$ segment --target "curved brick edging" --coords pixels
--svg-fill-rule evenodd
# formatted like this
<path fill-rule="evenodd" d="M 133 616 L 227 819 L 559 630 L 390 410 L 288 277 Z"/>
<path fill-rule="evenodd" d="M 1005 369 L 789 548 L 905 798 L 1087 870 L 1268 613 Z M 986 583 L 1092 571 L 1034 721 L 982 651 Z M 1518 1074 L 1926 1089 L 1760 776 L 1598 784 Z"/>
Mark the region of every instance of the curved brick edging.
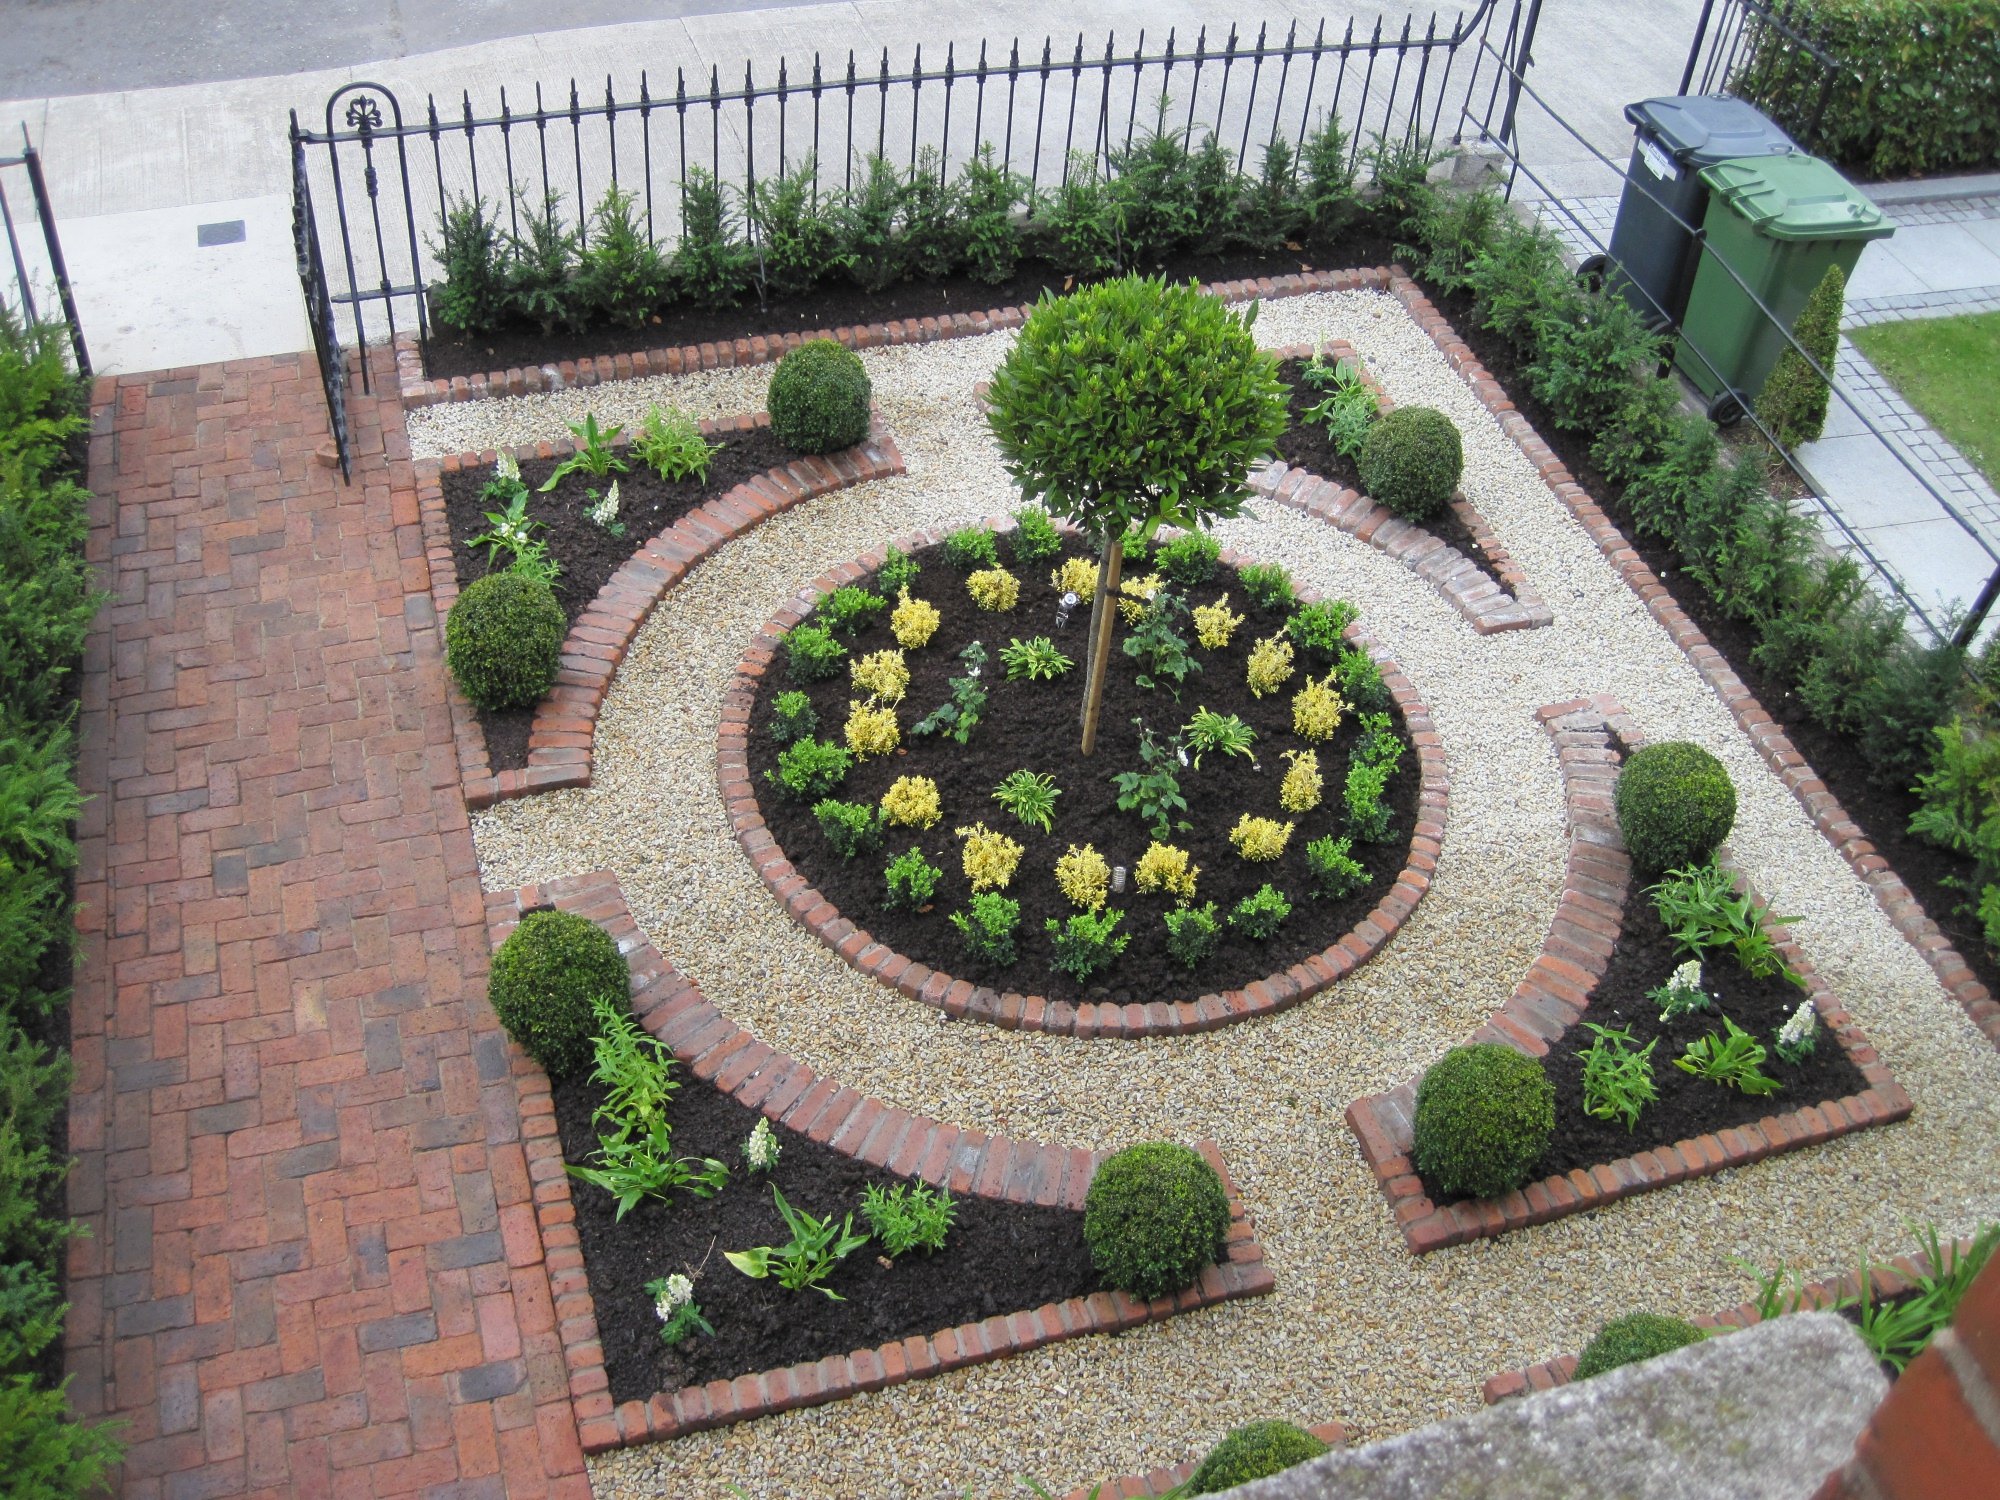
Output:
<path fill-rule="evenodd" d="M 1578 483 L 1401 266 L 1393 266 L 1388 288 L 1432 339 L 1563 504 L 1729 710 L 1769 767 L 1784 783 L 1859 879 L 1869 886 L 1890 921 L 1923 955 L 1942 984 L 1995 1046 L 2000 1048 L 2000 1005 L 1945 938 L 1907 886 L 1847 814 L 1777 723 L 1627 542 L 1623 534 Z"/>
<path fill-rule="evenodd" d="M 1333 946 L 1241 989 L 1205 994 L 1195 1001 L 1132 1003 L 1058 1001 L 980 986 L 911 960 L 876 942 L 798 874 L 766 827 L 747 765 L 750 715 L 759 679 L 773 661 L 785 633 L 808 617 L 820 598 L 880 567 L 886 553 L 879 547 L 822 575 L 772 617 L 752 639 L 725 694 L 717 756 L 719 790 L 738 840 L 757 872 L 797 921 L 858 971 L 955 1018 L 984 1021 L 1008 1029 L 1044 1031 L 1090 1038 L 1132 1038 L 1200 1032 L 1292 1008 L 1369 960 L 1403 925 L 1427 891 L 1441 846 L 1450 797 L 1443 750 L 1426 706 L 1385 650 L 1354 623 L 1345 636 L 1375 659 L 1417 751 L 1421 782 L 1418 812 L 1404 869 L 1376 908 Z M 944 540 L 945 530 L 932 529 L 896 538 L 893 544 L 910 553 Z M 989 517 L 984 524 L 1002 535 L 1017 525 L 1011 517 Z M 1220 560 L 1233 567 L 1254 561 L 1225 548 Z M 1301 589 L 1303 603 L 1318 597 Z"/>
<path fill-rule="evenodd" d="M 807 341 L 830 339 L 857 350 L 974 337 L 1021 326 L 1032 308 L 1024 305 L 783 335 L 767 335 L 509 369 L 480 375 L 432 379 L 424 377 L 420 345 L 414 332 L 397 333 L 394 343 L 401 402 L 407 408 L 590 386 L 623 380 L 771 363 Z M 1297 273 L 1281 277 L 1207 284 L 1204 289 L 1226 301 L 1281 298 L 1330 291 L 1389 288 L 1393 267 Z"/>
<path fill-rule="evenodd" d="M 1770 922 L 1767 911 L 1764 924 L 1785 962 L 1801 976 L 1818 1014 L 1869 1084 L 1862 1094 L 1798 1109 L 1534 1183 L 1496 1199 L 1437 1206 L 1430 1200 L 1410 1158 L 1416 1081 L 1350 1103 L 1345 1115 L 1414 1255 L 1537 1224 L 1694 1177 L 1704 1176 L 1910 1115 L 1913 1103 L 1784 928 Z M 1629 716 L 1607 694 L 1538 709 L 1538 715 L 1556 739 L 1569 807 L 1571 842 L 1565 888 L 1542 952 L 1511 999 L 1469 1040 L 1505 1044 L 1536 1057 L 1581 1018 L 1618 938 L 1630 868 L 1616 824 L 1611 795 L 1621 751 L 1645 742 Z M 1756 896 L 1738 871 L 1738 891 Z M 1717 862 L 1730 868 L 1725 845 Z"/>
<path fill-rule="evenodd" d="M 1437 588 L 1479 635 L 1551 626 L 1554 614 L 1477 509 L 1460 493 L 1454 493 L 1450 506 L 1480 546 L 1507 587 L 1503 590 L 1468 558 L 1421 525 L 1403 520 L 1360 493 L 1306 470 L 1274 461 L 1252 474 L 1251 488 L 1280 504 L 1311 514 L 1394 558 Z M 1337 361 L 1351 359 L 1385 413 L 1395 405 L 1350 343 L 1331 338 L 1321 346 L 1293 345 L 1273 351 L 1279 360 L 1308 359 L 1318 351 Z"/>
<path fill-rule="evenodd" d="M 1482 1387 L 1483 1401 L 1489 1405 L 1572 1382 L 1580 1354 L 1565 1354 L 1553 1359 L 1493 1376 Z M 1921 1252 L 1894 1258 L 1887 1267 L 1870 1267 L 1865 1278 L 1871 1298 L 1890 1298 L 1910 1289 L 1931 1269 L 1928 1256 Z M 1835 1279 L 1808 1284 L 1798 1291 L 1799 1301 L 1793 1310 L 1830 1309 L 1861 1294 L 1865 1277 L 1859 1272 L 1849 1272 Z M 1697 1326 L 1709 1329 L 1733 1330 L 1751 1327 L 1764 1320 L 1755 1303 L 1747 1302 L 1721 1313 L 1697 1315 L 1688 1320 Z M 1974 1241 L 1968 1238 L 1955 1242 L 1958 1255 L 1970 1252 Z"/>
<path fill-rule="evenodd" d="M 1145 1473 L 1104 1480 L 1093 1486 L 1079 1486 L 1066 1494 L 1062 1500 L 1154 1500 L 1169 1493 L 1192 1477 L 1200 1461 L 1192 1460 L 1174 1466 L 1153 1469 Z M 1330 1448 L 1345 1447 L 1347 1440 L 1345 1428 L 1339 1421 L 1331 1421 L 1305 1429 Z"/>
<path fill-rule="evenodd" d="M 593 1454 L 831 1401 L 1091 1334 L 1114 1333 L 1190 1310 L 1271 1292 L 1274 1282 L 1249 1215 L 1213 1140 L 1195 1146 L 1223 1178 L 1232 1214 L 1224 1262 L 1204 1268 L 1199 1282 L 1174 1296 L 1141 1302 L 1121 1292 L 1100 1292 L 839 1356 L 612 1405 L 547 1074 L 516 1045 L 508 1043 L 529 1177 L 582 1448 Z M 525 911 L 551 905 L 597 922 L 616 939 L 630 969 L 633 1015 L 695 1074 L 749 1108 L 861 1161 L 966 1194 L 1081 1210 L 1091 1176 L 1106 1153 L 1055 1147 L 962 1129 L 842 1088 L 797 1059 L 777 1051 L 728 1019 L 664 959 L 634 923 L 614 873 L 598 871 L 485 896 L 489 940 L 496 950 Z"/>
<path fill-rule="evenodd" d="M 492 772 L 477 712 L 453 680 L 450 699 L 463 795 L 473 811 L 501 800 L 566 787 L 589 787 L 593 776 L 595 718 L 632 640 L 666 591 L 705 557 L 767 519 L 808 499 L 905 472 L 904 461 L 877 412 L 867 440 L 851 449 L 776 466 L 691 510 L 642 546 L 613 573 L 568 631 L 556 684 L 535 710 L 527 767 Z M 441 626 L 459 594 L 442 489 L 442 474 L 494 464 L 496 449 L 416 462 L 415 471 L 433 603 Z M 768 412 L 700 422 L 704 437 L 769 426 Z M 554 459 L 576 452 L 574 442 L 544 442 L 507 450 L 518 459 Z"/>

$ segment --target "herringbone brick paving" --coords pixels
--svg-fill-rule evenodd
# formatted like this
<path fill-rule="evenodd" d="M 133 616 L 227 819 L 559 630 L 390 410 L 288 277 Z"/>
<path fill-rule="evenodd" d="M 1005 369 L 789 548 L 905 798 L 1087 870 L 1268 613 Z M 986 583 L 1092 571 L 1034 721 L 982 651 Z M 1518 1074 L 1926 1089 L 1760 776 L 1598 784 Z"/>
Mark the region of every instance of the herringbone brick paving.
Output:
<path fill-rule="evenodd" d="M 91 453 L 91 555 L 113 597 L 91 636 L 84 683 L 79 957 L 75 990 L 71 1210 L 90 1231 L 70 1248 L 68 1359 L 77 1409 L 126 1422 L 122 1494 L 150 1500 L 243 1496 L 588 1496 L 538 1233 L 505 1042 L 484 1002 L 485 916 L 457 764 L 401 408 L 355 392 L 353 486 L 313 459 L 328 424 L 309 354 L 98 381 Z"/>

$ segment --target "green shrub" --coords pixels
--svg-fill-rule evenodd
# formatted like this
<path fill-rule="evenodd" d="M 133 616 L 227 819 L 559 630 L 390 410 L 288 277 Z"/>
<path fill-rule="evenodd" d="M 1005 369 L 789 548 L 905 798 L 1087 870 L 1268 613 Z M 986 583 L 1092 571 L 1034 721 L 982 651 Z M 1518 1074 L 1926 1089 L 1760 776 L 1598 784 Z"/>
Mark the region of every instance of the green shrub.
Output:
<path fill-rule="evenodd" d="M 1219 566 L 1221 546 L 1212 535 L 1201 531 L 1187 531 L 1157 549 L 1153 564 L 1172 584 L 1184 591 L 1203 585 L 1213 578 Z"/>
<path fill-rule="evenodd" d="M 1531 392 L 1548 406 L 1557 427 L 1586 434 L 1601 431 L 1620 410 L 1643 371 L 1658 363 L 1663 344 L 1620 291 L 1607 290 L 1567 300 L 1559 309 L 1544 316 L 1536 329 L 1536 353 L 1525 372 Z"/>
<path fill-rule="evenodd" d="M 1018 527 L 1010 534 L 1010 550 L 1017 564 L 1028 566 L 1058 556 L 1064 547 L 1062 537 L 1047 511 L 1039 507 L 1027 507 L 1013 513 Z"/>
<path fill-rule="evenodd" d="M 507 312 L 508 276 L 506 245 L 497 210 L 489 210 L 484 199 L 453 195 L 439 218 L 440 240 L 425 242 L 445 275 L 442 284 L 432 288 L 432 303 L 439 323 L 464 334 L 483 334 L 498 326 Z"/>
<path fill-rule="evenodd" d="M 592 214 L 592 231 L 582 252 L 577 291 L 584 303 L 606 320 L 626 328 L 641 328 L 655 307 L 664 302 L 671 282 L 666 260 L 649 239 L 635 212 L 638 194 L 610 186 Z"/>
<path fill-rule="evenodd" d="M 1166 911 L 1163 918 L 1168 933 L 1167 950 L 1169 957 L 1186 968 L 1193 969 L 1212 955 L 1219 943 L 1220 925 L 1216 903 L 1210 902 L 1199 908 L 1188 906 Z"/>
<path fill-rule="evenodd" d="M 997 540 L 993 532 L 980 524 L 957 529 L 948 534 L 945 543 L 946 560 L 952 567 L 962 572 L 999 568 Z"/>
<path fill-rule="evenodd" d="M 1756 402 L 1757 415 L 1781 445 L 1790 449 L 1818 439 L 1823 431 L 1831 389 L 1789 345 L 1779 355 Z M 1838 264 L 1830 265 L 1793 324 L 1793 335 L 1823 370 L 1834 369 L 1845 290 L 1845 276 Z"/>
<path fill-rule="evenodd" d="M 838 744 L 807 738 L 795 742 L 779 754 L 776 768 L 765 773 L 767 779 L 792 800 L 816 803 L 831 796 L 841 785 L 851 764 L 850 752 Z"/>
<path fill-rule="evenodd" d="M 52 1216 L 46 1208 L 67 1173 L 67 1159 L 51 1150 L 52 1128 L 66 1105 L 71 1073 L 70 1059 L 25 1036 L 5 1013 L 0 1011 L 0 1265 L 22 1263 L 53 1272 L 58 1253 L 72 1231 L 59 1206 Z"/>
<path fill-rule="evenodd" d="M 960 179 L 959 200 L 964 216 L 964 251 L 968 272 L 975 280 L 997 285 L 1011 278 L 1021 253 L 1021 233 L 1012 210 L 1027 196 L 1026 180 L 995 164 L 991 144 L 984 144 L 966 161 Z"/>
<path fill-rule="evenodd" d="M 918 912 L 930 903 L 943 876 L 943 870 L 926 862 L 919 847 L 913 846 L 906 854 L 899 856 L 886 867 L 885 874 L 888 890 L 884 905 L 891 910 L 903 909 Z"/>
<path fill-rule="evenodd" d="M 1571 275 L 1563 260 L 1561 241 L 1543 225 L 1524 225 L 1510 215 L 1503 218 L 1499 235 L 1488 250 L 1474 257 L 1463 278 L 1473 294 L 1475 321 L 1521 348 L 1529 347 L 1545 319 L 1567 306 L 1578 295 Z"/>
<path fill-rule="evenodd" d="M 1086 1195 L 1084 1233 L 1095 1267 L 1109 1284 L 1144 1300 L 1171 1294 L 1189 1286 L 1221 1252 L 1231 1222 L 1227 1196 L 1217 1172 L 1196 1152 L 1175 1143 L 1155 1142 L 1131 1146 L 1106 1159 L 1095 1172 Z"/>
<path fill-rule="evenodd" d="M 1457 486 L 1464 466 L 1461 437 L 1449 418 L 1433 408 L 1400 407 L 1384 414 L 1373 424 L 1356 463 L 1366 494 L 1398 516 L 1419 523 L 1441 511 Z"/>
<path fill-rule="evenodd" d="M 772 739 L 782 747 L 813 735 L 817 727 L 817 718 L 809 698 L 804 692 L 793 690 L 779 694 L 773 702 L 769 728 Z"/>
<path fill-rule="evenodd" d="M 1017 958 L 1016 935 L 1020 922 L 1020 902 L 992 893 L 982 893 L 971 896 L 969 911 L 951 914 L 951 921 L 958 930 L 967 952 L 976 960 L 999 967 L 1011 965 Z"/>
<path fill-rule="evenodd" d="M 1626 486 L 1663 458 L 1674 435 L 1681 392 L 1678 380 L 1671 376 L 1646 378 L 1628 391 L 1612 419 L 1604 426 L 1590 447 L 1590 458 L 1610 484 Z"/>
<path fill-rule="evenodd" d="M 87 1426 L 70 1419 L 64 1388 L 38 1389 L 30 1376 L 24 1374 L 0 1379 L 0 1473 L 7 1475 L 7 1494 L 15 1500 L 67 1500 L 99 1492 L 111 1466 L 118 1461 L 122 1447 L 108 1426 Z"/>
<path fill-rule="evenodd" d="M 1666 742 L 1643 747 L 1630 756 L 1617 779 L 1614 798 L 1617 818 L 1628 851 L 1640 873 L 1647 875 L 1706 863 L 1732 828 L 1736 811 L 1736 792 L 1725 768 L 1711 753 L 1689 742 Z"/>
<path fill-rule="evenodd" d="M 892 543 L 885 546 L 885 560 L 876 573 L 876 584 L 879 591 L 885 598 L 894 597 L 903 589 L 914 584 L 921 573 L 921 566 Z"/>
<path fill-rule="evenodd" d="M 835 675 L 848 654 L 846 647 L 836 640 L 828 626 L 815 622 L 796 625 L 784 638 L 788 672 L 793 681 L 808 682 L 824 680 Z"/>
<path fill-rule="evenodd" d="M 1359 712 L 1382 712 L 1387 710 L 1392 700 L 1381 674 L 1380 667 L 1366 651 L 1357 647 L 1348 647 L 1343 650 L 1337 665 L 1341 696 Z"/>
<path fill-rule="evenodd" d="M 1328 1453 L 1328 1446 L 1301 1428 L 1281 1420 L 1264 1420 L 1233 1430 L 1204 1457 L 1188 1481 L 1188 1495 L 1218 1494 L 1282 1471 Z"/>
<path fill-rule="evenodd" d="M 480 708 L 490 710 L 532 706 L 554 686 L 568 623 L 549 585 L 512 571 L 476 578 L 464 588 L 446 620 L 447 663 L 462 690 Z"/>
<path fill-rule="evenodd" d="M 845 860 L 878 850 L 882 845 L 883 827 L 879 809 L 868 805 L 844 802 L 828 797 L 816 803 L 811 810 L 823 833 L 837 853 Z"/>
<path fill-rule="evenodd" d="M 871 623 L 889 608 L 889 601 L 868 589 L 847 584 L 836 589 L 818 605 L 817 615 L 832 629 L 843 634 L 852 634 Z"/>
<path fill-rule="evenodd" d="M 839 229 L 815 189 L 816 160 L 810 153 L 794 171 L 759 182 L 749 215 L 755 232 L 755 275 L 760 297 L 792 297 L 807 292 L 841 267 Z"/>
<path fill-rule="evenodd" d="M 1554 1128 L 1554 1092 L 1541 1061 L 1499 1044 L 1480 1043 L 1453 1048 L 1424 1074 L 1416 1091 L 1413 1158 L 1419 1171 L 1442 1194 L 1485 1199 L 1496 1197 L 1521 1186 L 1548 1144 Z"/>
<path fill-rule="evenodd" d="M 1130 934 L 1114 935 L 1114 928 L 1124 914 L 1107 909 L 1096 912 L 1081 912 L 1070 916 L 1066 925 L 1053 918 L 1046 919 L 1045 928 L 1052 940 L 1054 952 L 1052 967 L 1083 983 L 1113 963 L 1129 943 Z"/>
<path fill-rule="evenodd" d="M 821 454 L 851 447 L 867 439 L 870 421 L 871 383 L 858 354 L 830 340 L 813 340 L 786 354 L 771 378 L 768 397 L 772 433 L 785 448 L 804 454 Z"/>
<path fill-rule="evenodd" d="M 1351 838 L 1335 839 L 1328 834 L 1305 845 L 1312 894 L 1325 899 L 1337 900 L 1344 899 L 1365 887 L 1368 878 L 1362 866 L 1351 857 Z"/>
<path fill-rule="evenodd" d="M 1238 579 L 1245 592 L 1258 607 L 1267 610 L 1290 609 L 1296 601 L 1295 585 L 1287 569 L 1277 564 L 1252 564 L 1239 569 Z"/>
<path fill-rule="evenodd" d="M 1704 1340 L 1707 1336 L 1702 1329 L 1682 1319 L 1642 1312 L 1629 1314 L 1605 1323 L 1580 1354 L 1572 1380 L 1583 1381 L 1621 1366 L 1642 1361 Z"/>
<path fill-rule="evenodd" d="M 493 956 L 488 992 L 494 1012 L 510 1035 L 557 1080 L 591 1067 L 594 1056 L 593 1040 L 598 1030 L 595 1005 L 599 996 L 623 1001 L 630 993 L 629 969 L 615 942 L 601 927 L 574 913 L 542 909 L 527 913 Z"/>
<path fill-rule="evenodd" d="M 669 267 L 674 288 L 682 300 L 703 307 L 733 307 L 750 283 L 752 267 L 748 245 L 737 237 L 729 188 L 706 169 L 692 166 L 686 174 L 682 195 L 682 234 Z"/>
<path fill-rule="evenodd" d="M 1265 883 L 1257 892 L 1245 898 L 1230 912 L 1228 920 L 1231 927 L 1254 940 L 1267 940 L 1275 935 L 1280 925 L 1291 914 L 1292 904 L 1269 883 Z"/>
<path fill-rule="evenodd" d="M 1358 616 L 1358 610 L 1345 600 L 1317 601 L 1300 607 L 1287 623 L 1286 630 L 1293 645 L 1310 660 L 1333 662 L 1344 647 L 1344 631 Z"/>

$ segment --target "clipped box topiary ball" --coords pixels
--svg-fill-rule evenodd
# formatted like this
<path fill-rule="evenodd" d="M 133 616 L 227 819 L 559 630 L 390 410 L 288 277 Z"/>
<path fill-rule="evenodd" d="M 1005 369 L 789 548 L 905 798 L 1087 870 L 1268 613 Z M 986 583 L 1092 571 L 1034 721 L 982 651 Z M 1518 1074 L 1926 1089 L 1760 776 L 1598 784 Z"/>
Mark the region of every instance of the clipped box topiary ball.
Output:
<path fill-rule="evenodd" d="M 1626 761 L 1616 784 L 1614 800 L 1618 822 L 1628 852 L 1642 873 L 1652 875 L 1706 862 L 1732 829 L 1736 810 L 1736 791 L 1724 765 L 1708 751 L 1688 742 L 1667 742 L 1641 748 Z"/>
<path fill-rule="evenodd" d="M 601 927 L 576 914 L 553 910 L 528 912 L 494 955 L 489 978 L 489 1000 L 506 1031 L 557 1080 L 580 1071 L 592 1063 L 597 1025 L 594 1001 L 600 996 L 621 1002 L 629 995 L 629 969 L 615 942 Z"/>
<path fill-rule="evenodd" d="M 1437 1191 L 1448 1195 L 1490 1199 L 1520 1186 L 1548 1144 L 1554 1128 L 1554 1091 L 1541 1061 L 1500 1044 L 1480 1043 L 1453 1048 L 1423 1075 L 1416 1092 L 1413 1157 L 1419 1171 Z"/>
<path fill-rule="evenodd" d="M 1226 1194 L 1218 1174 L 1198 1153 L 1179 1144 L 1154 1142 L 1133 1146 L 1106 1159 L 1097 1169 L 1086 1195 L 1084 1233 L 1097 1270 L 1114 1286 L 1145 1300 L 1189 1287 L 1220 1252 L 1231 1222 Z"/>
<path fill-rule="evenodd" d="M 1280 1472 L 1329 1452 L 1327 1445 L 1290 1422 L 1275 1419 L 1254 1422 L 1231 1432 L 1202 1460 L 1188 1480 L 1188 1495 L 1216 1494 Z"/>
<path fill-rule="evenodd" d="M 831 340 L 813 340 L 784 355 L 771 379 L 767 398 L 773 435 L 787 448 L 803 454 L 821 454 L 851 447 L 868 437 L 872 387 L 858 354 Z"/>
<path fill-rule="evenodd" d="M 447 665 L 465 693 L 479 708 L 491 710 L 531 706 L 543 698 L 555 681 L 567 625 L 561 608 L 548 585 L 512 571 L 480 577 L 464 587 L 446 622 Z"/>
<path fill-rule="evenodd" d="M 1579 1381 L 1705 1340 L 1705 1331 L 1682 1319 L 1642 1312 L 1630 1314 L 1607 1322 L 1581 1353 L 1572 1378 Z"/>
<path fill-rule="evenodd" d="M 1463 468 L 1463 449 L 1459 432 L 1449 418 L 1438 410 L 1422 407 L 1400 407 L 1383 414 L 1371 426 L 1356 462 L 1367 495 L 1403 519 L 1422 522 L 1441 510 L 1459 483 Z"/>

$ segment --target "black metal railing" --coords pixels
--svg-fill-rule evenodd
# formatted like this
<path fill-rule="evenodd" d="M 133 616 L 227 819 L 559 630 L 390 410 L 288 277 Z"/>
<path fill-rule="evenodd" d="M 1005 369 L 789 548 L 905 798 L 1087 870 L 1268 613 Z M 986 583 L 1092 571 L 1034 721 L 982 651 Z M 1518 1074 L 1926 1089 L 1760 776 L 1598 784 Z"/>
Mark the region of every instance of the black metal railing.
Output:
<path fill-rule="evenodd" d="M 631 193 L 650 241 L 677 240 L 690 172 L 708 172 L 748 205 L 771 175 L 810 169 L 813 197 L 849 191 L 872 155 L 912 172 L 922 160 L 949 174 L 987 146 L 1000 166 L 1024 179 L 1030 208 L 1078 170 L 1105 171 L 1146 129 L 1178 129 L 1185 143 L 1214 132 L 1242 171 L 1254 152 L 1281 138 L 1294 145 L 1328 116 L 1347 129 L 1352 161 L 1375 140 L 1406 146 L 1486 133 L 1518 94 L 1482 57 L 1525 58 L 1540 0 L 1484 0 L 1450 20 L 1405 18 L 1399 28 L 1320 25 L 1305 39 L 1295 22 L 1280 41 L 1261 28 L 1253 44 L 1232 26 L 1220 44 L 1204 29 L 1189 49 L 1176 32 L 1150 52 L 1143 32 L 1131 49 L 1049 41 L 1024 51 L 1017 40 L 1002 59 L 984 42 L 973 59 L 948 46 L 939 65 L 918 48 L 908 68 L 893 69 L 890 56 L 768 65 L 745 63 L 740 87 L 712 67 L 706 81 L 677 69 L 669 92 L 645 72 L 622 98 L 608 75 L 601 96 L 571 80 L 566 98 L 501 94 L 482 114 L 465 91 L 455 105 L 430 95 L 414 118 L 387 87 L 350 83 L 330 96 L 319 129 L 291 125 L 302 219 L 313 223 L 312 202 L 332 205 L 323 259 L 334 273 L 327 294 L 360 348 L 406 329 L 430 337 L 429 291 L 439 271 L 432 246 L 446 205 L 461 197 L 505 203 L 505 229 L 518 237 L 524 216 L 559 201 L 577 234 L 588 233 L 588 211 L 609 187 Z"/>
<path fill-rule="evenodd" d="M 1826 111 L 1839 81 L 1854 71 L 1825 45 L 1825 34 L 1808 6 L 1796 0 L 1719 0 L 1705 0 L 1685 66 L 1679 93 L 1732 93 L 1750 97 L 1806 151 L 1819 151 Z"/>
<path fill-rule="evenodd" d="M 344 481 L 351 483 L 351 452 L 346 407 L 346 365 L 322 258 L 307 177 L 303 144 L 294 136 L 292 144 L 293 191 L 293 224 L 295 256 L 333 436 Z M 367 351 L 359 351 L 364 366 Z"/>
<path fill-rule="evenodd" d="M 0 224 L 4 229 L 9 255 L 7 270 L 12 279 L 12 296 L 0 291 L 0 301 L 31 325 L 43 321 L 44 306 L 37 303 L 37 287 L 41 287 L 45 299 L 51 289 L 66 323 L 78 372 L 87 377 L 93 373 L 38 152 L 23 127 L 20 155 L 0 158 Z M 40 254 L 16 222 L 14 207 L 7 194 L 7 170 L 16 168 L 24 171 L 40 237 Z"/>

